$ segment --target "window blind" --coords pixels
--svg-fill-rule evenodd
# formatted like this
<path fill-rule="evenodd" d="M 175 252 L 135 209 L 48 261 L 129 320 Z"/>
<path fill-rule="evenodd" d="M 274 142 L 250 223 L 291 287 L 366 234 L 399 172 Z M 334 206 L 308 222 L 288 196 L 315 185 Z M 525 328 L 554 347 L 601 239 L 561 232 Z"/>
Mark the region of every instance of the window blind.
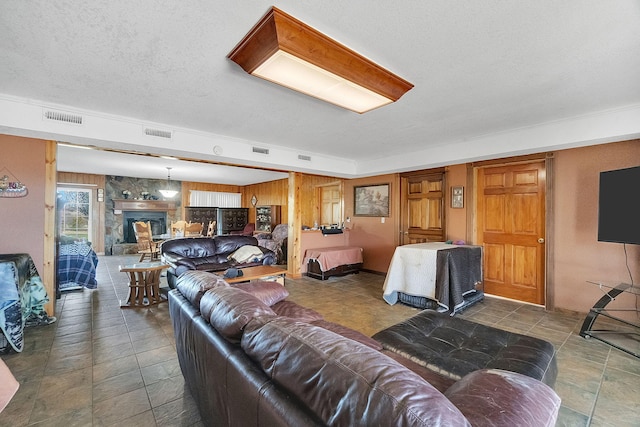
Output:
<path fill-rule="evenodd" d="M 241 193 L 214 192 L 194 190 L 190 190 L 190 206 L 197 207 L 210 207 L 233 208 L 237 208 L 241 207 Z"/>

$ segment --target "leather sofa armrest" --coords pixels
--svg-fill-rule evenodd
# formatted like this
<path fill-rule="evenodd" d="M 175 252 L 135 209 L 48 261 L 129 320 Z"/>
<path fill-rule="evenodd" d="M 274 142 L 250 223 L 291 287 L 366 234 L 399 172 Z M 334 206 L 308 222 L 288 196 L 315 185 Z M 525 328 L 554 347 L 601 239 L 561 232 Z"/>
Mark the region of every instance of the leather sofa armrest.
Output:
<path fill-rule="evenodd" d="M 462 412 L 472 425 L 519 426 L 555 426 L 561 400 L 551 387 L 538 380 L 518 373 L 496 369 L 484 369 L 470 373 L 455 383 L 445 392 L 445 396 Z"/>

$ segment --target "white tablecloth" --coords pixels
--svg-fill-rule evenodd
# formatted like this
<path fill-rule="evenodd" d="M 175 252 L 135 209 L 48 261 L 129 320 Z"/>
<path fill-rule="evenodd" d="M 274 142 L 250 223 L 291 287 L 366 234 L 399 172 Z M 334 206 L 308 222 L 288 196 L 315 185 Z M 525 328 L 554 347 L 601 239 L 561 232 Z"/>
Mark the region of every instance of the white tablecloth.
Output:
<path fill-rule="evenodd" d="M 449 249 L 454 247 L 450 244 L 436 242 L 405 245 L 396 248 L 385 279 L 383 299 L 390 304 L 395 304 L 398 300 L 398 291 L 409 295 L 422 296 L 435 299 L 436 291 L 437 251 L 441 249 Z"/>
<path fill-rule="evenodd" d="M 476 292 L 476 287 L 482 280 L 482 250 L 480 246 L 456 245 L 435 242 L 407 245 L 397 247 L 391 262 L 384 284 L 383 299 L 390 304 L 395 304 L 399 299 L 405 302 L 407 296 L 412 297 L 423 297 L 435 301 L 442 311 L 450 311 L 454 313 L 465 304 L 464 296 Z"/>

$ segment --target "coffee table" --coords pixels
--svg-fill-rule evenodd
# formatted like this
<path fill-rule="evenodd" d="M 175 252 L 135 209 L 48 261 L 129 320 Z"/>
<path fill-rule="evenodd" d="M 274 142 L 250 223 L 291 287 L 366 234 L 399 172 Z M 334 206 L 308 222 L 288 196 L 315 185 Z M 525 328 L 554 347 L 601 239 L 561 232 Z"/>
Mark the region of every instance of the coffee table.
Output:
<path fill-rule="evenodd" d="M 262 266 L 249 267 L 240 269 L 244 275 L 233 278 L 224 278 L 225 281 L 230 284 L 260 279 L 268 281 L 276 281 L 284 286 L 284 282 L 285 274 L 287 270 L 277 267 L 266 265 L 260 265 Z"/>

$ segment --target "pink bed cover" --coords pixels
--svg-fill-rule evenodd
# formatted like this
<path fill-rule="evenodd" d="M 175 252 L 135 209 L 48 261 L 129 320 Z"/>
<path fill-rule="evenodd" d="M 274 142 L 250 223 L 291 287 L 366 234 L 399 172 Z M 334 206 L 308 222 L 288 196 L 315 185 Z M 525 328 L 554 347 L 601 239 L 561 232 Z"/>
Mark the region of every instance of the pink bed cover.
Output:
<path fill-rule="evenodd" d="M 343 246 L 338 247 L 316 248 L 308 249 L 306 250 L 303 265 L 306 270 L 306 268 L 310 259 L 317 260 L 323 272 L 342 265 L 363 263 L 362 248 L 359 247 Z"/>

